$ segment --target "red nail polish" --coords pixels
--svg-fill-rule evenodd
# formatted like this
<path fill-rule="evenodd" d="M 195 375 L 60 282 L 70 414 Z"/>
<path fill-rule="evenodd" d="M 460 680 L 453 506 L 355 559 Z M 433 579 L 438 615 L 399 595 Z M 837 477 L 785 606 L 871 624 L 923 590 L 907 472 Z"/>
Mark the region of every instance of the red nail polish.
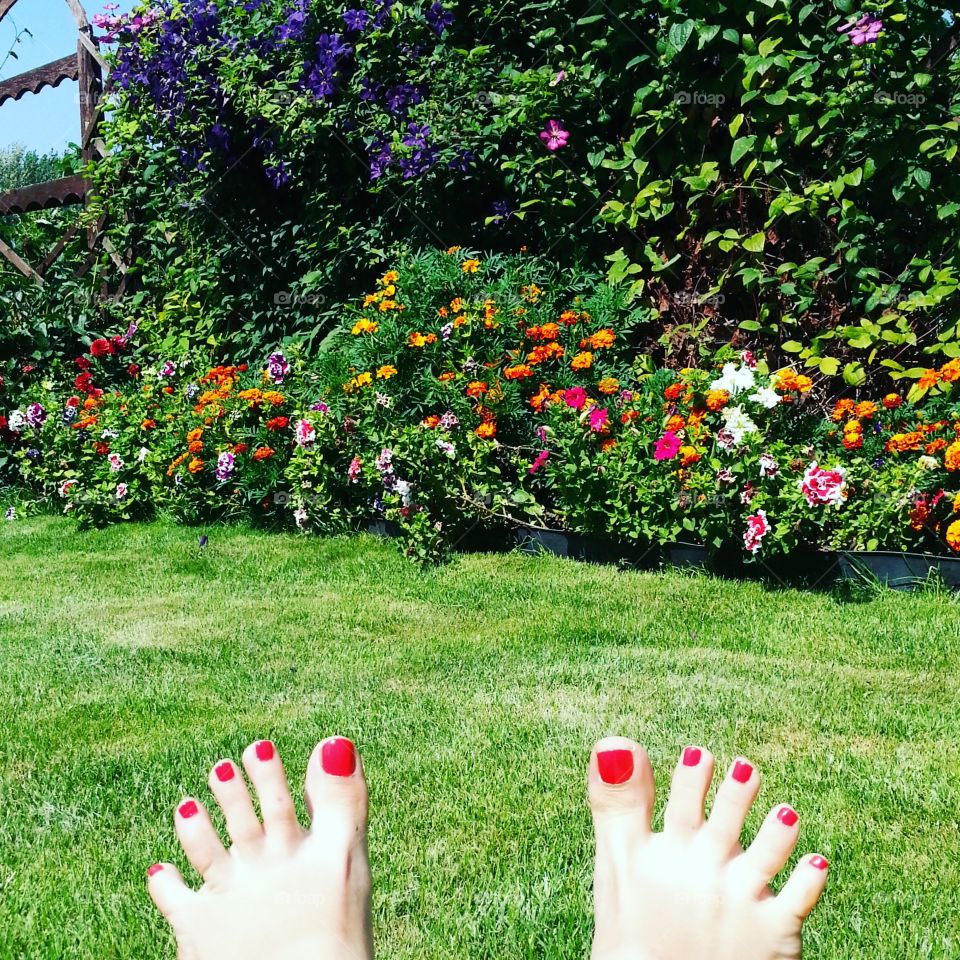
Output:
<path fill-rule="evenodd" d="M 348 738 L 334 737 L 323 743 L 321 750 L 321 764 L 324 771 L 331 776 L 347 777 L 352 775 L 356 768 L 356 753 L 354 745 Z"/>
<path fill-rule="evenodd" d="M 634 767 L 634 760 L 632 751 L 628 749 L 614 749 L 597 753 L 597 760 L 599 773 L 603 782 L 609 784 L 621 784 L 629 780 L 633 773 Z"/>
<path fill-rule="evenodd" d="M 215 773 L 218 779 L 222 782 L 227 782 L 233 779 L 235 775 L 234 767 L 231 762 L 225 761 L 215 767 Z"/>
<path fill-rule="evenodd" d="M 737 761 L 734 766 L 732 773 L 732 778 L 739 783 L 745 783 L 751 778 L 753 771 L 752 765 L 744 761 Z"/>
<path fill-rule="evenodd" d="M 684 751 L 682 758 L 683 765 L 690 767 L 694 767 L 699 764 L 702 756 L 702 752 L 700 748 L 692 746 L 687 746 Z"/>
<path fill-rule="evenodd" d="M 150 866 L 147 870 L 147 876 L 152 877 L 163 869 L 163 864 L 157 863 Z"/>
<path fill-rule="evenodd" d="M 256 743 L 255 752 L 258 759 L 262 761 L 269 761 L 274 757 L 275 751 L 273 743 L 268 740 L 263 740 Z"/>
<path fill-rule="evenodd" d="M 829 864 L 825 858 L 819 855 L 814 855 L 809 862 L 812 867 L 821 870 L 826 870 Z"/>
<path fill-rule="evenodd" d="M 188 819 L 194 816 L 198 813 L 198 806 L 194 801 L 190 800 L 183 803 L 179 808 L 178 812 L 183 819 Z"/>
<path fill-rule="evenodd" d="M 778 820 L 786 826 L 790 827 L 796 824 L 798 820 L 798 814 L 790 807 L 785 805 L 780 808 L 777 813 Z"/>

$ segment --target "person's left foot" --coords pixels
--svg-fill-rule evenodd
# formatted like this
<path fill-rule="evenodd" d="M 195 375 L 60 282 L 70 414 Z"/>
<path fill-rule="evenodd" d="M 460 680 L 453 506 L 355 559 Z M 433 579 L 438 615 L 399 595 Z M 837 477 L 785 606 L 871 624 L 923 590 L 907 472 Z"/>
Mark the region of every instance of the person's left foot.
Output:
<path fill-rule="evenodd" d="M 370 881 L 366 843 L 367 792 L 361 764 L 353 743 L 343 738 L 330 738 L 317 746 L 310 757 L 306 779 L 306 798 L 313 825 L 306 832 L 299 823 L 280 759 L 271 741 L 252 743 L 243 754 L 243 765 L 258 795 L 263 822 L 258 818 L 241 772 L 230 759 L 215 764 L 208 783 L 223 811 L 233 845 L 227 852 L 202 805 L 194 798 L 184 798 L 174 813 L 176 831 L 186 856 L 205 881 L 198 892 L 189 888 L 176 868 L 168 863 L 154 864 L 148 871 L 149 893 L 173 929 L 181 960 L 370 960 L 373 954 L 370 920 Z"/>

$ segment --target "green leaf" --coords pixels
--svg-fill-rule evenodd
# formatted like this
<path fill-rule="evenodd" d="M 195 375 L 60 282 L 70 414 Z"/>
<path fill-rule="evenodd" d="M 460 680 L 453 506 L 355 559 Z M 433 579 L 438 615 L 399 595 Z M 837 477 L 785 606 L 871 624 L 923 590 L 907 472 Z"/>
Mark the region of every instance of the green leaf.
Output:
<path fill-rule="evenodd" d="M 696 24 L 694 20 L 689 19 L 681 23 L 676 23 L 671 26 L 668 33 L 668 40 L 677 52 L 681 52 L 693 33 Z"/>
<path fill-rule="evenodd" d="M 758 253 L 763 251 L 765 243 L 765 233 L 761 231 L 743 241 L 742 247 L 751 252 Z"/>
<path fill-rule="evenodd" d="M 757 139 L 756 135 L 751 135 L 735 140 L 732 147 L 730 160 L 732 164 L 736 165 L 742 157 L 755 147 Z"/>

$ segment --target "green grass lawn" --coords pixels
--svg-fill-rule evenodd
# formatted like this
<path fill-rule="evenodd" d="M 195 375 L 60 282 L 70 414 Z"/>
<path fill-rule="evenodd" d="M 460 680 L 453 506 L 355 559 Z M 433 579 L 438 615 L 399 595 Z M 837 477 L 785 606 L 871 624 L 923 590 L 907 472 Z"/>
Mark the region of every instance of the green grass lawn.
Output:
<path fill-rule="evenodd" d="M 64 520 L 42 519 L 6 524 L 0 532 L 0 957 L 33 958 L 172 958 L 172 942 L 144 892 L 144 867 L 166 857 L 186 867 L 175 843 L 170 811 L 185 791 L 205 796 L 211 762 L 262 736 L 276 740 L 293 778 L 300 782 L 311 745 L 335 731 L 354 738 L 362 750 L 371 788 L 376 933 L 384 958 L 586 958 L 592 845 L 582 782 L 592 741 L 618 731 L 648 745 L 662 791 L 682 744 L 704 742 L 724 766 L 739 751 L 758 762 L 765 779 L 750 835 L 771 804 L 790 800 L 804 817 L 801 849 L 825 852 L 832 864 L 830 886 L 806 933 L 810 958 L 960 958 L 960 749 L 960 604 L 950 596 L 884 594 L 864 602 L 678 574 L 627 573 L 548 558 L 470 555 L 440 569 L 418 570 L 386 544 L 367 538 L 325 541 L 216 528 L 201 559 L 194 531 L 158 525 L 79 534 Z"/>

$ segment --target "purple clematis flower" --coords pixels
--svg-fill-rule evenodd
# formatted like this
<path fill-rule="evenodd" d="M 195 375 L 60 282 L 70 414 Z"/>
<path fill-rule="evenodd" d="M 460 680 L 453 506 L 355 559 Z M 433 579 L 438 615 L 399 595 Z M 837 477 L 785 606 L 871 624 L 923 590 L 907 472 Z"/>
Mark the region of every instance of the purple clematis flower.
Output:
<path fill-rule="evenodd" d="M 540 138 L 544 143 L 548 150 L 554 152 L 568 145 L 568 140 L 570 135 L 569 131 L 565 130 L 559 121 L 551 119 L 546 125 L 545 129 L 539 133 Z"/>

